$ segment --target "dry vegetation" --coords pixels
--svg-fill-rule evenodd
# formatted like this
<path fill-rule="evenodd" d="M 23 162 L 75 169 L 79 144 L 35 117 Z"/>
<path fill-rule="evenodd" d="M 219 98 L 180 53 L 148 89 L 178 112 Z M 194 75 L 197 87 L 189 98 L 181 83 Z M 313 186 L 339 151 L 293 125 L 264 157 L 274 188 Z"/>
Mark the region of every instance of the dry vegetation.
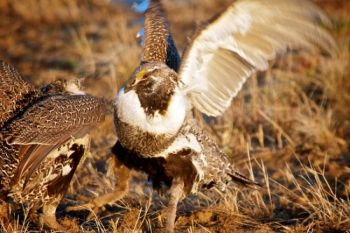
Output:
<path fill-rule="evenodd" d="M 318 4 L 329 14 L 334 23 L 333 34 L 339 45 L 338 57 L 327 57 L 314 52 L 291 53 L 272 64 L 269 72 L 260 74 L 249 80 L 244 89 L 234 101 L 231 108 L 220 118 L 203 121 L 203 125 L 220 144 L 227 154 L 241 170 L 263 184 L 263 188 L 256 190 L 237 190 L 233 187 L 225 195 L 213 190 L 188 197 L 179 206 L 177 230 L 182 232 L 350 232 L 350 48 L 350 2 L 346 0 L 317 0 Z M 17 66 L 25 78 L 38 85 L 60 78 L 78 77 L 83 79 L 88 93 L 112 99 L 119 88 L 138 64 L 141 49 L 135 36 L 140 27 L 138 15 L 116 1 L 97 0 L 0 0 L 0 58 Z M 80 167 L 58 212 L 61 223 L 78 232 L 162 232 L 162 209 L 168 199 L 153 193 L 143 175 L 139 175 L 134 180 L 128 196 L 113 206 L 108 206 L 90 220 L 86 219 L 87 213 L 65 213 L 65 207 L 85 202 L 91 198 L 110 191 L 119 180 L 109 170 L 107 164 L 111 155 L 109 149 L 116 139 L 110 114 L 106 120 L 93 134 L 91 154 Z M 229 4 L 231 0 L 214 1 L 210 0 L 174 1 L 166 0 L 166 6 L 175 36 L 181 50 L 198 22 L 208 18 Z M 25 216 L 14 215 L 10 223 L 14 232 L 23 232 L 41 231 Z M 10 229 L 2 223 L 2 230 Z"/>

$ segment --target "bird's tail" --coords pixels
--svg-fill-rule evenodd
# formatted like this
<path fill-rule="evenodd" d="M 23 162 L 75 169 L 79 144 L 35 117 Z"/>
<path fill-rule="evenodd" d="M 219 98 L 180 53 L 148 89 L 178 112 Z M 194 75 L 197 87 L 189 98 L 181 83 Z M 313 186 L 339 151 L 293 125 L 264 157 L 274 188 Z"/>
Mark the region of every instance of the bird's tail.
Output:
<path fill-rule="evenodd" d="M 238 172 L 233 170 L 234 171 L 230 171 L 228 174 L 232 181 L 232 182 L 237 183 L 241 185 L 254 188 L 258 187 L 262 187 L 262 185 L 247 177 Z"/>

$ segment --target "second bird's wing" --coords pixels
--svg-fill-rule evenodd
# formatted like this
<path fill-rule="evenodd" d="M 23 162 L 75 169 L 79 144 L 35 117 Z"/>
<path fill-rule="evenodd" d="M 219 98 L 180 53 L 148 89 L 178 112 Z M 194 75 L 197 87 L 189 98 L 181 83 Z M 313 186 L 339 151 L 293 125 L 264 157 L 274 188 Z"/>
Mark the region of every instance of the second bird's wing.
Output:
<path fill-rule="evenodd" d="M 35 104 L 29 108 L 21 115 L 14 119 L 8 127 L 3 130 L 4 139 L 10 144 L 22 144 L 26 145 L 33 144 L 39 144 L 48 145 L 60 143 L 64 139 L 73 135 L 78 132 L 84 131 L 83 128 L 88 128 L 104 119 L 106 111 L 106 102 L 102 99 L 86 95 L 59 95 L 49 97 Z"/>
<path fill-rule="evenodd" d="M 33 100 L 39 95 L 39 91 L 35 89 L 33 85 L 23 79 L 19 73 L 14 67 L 3 61 L 0 61 L 0 112 L 0 129 L 9 120 L 15 115 L 17 111 L 25 106 Z"/>
<path fill-rule="evenodd" d="M 103 120 L 106 113 L 106 102 L 102 99 L 86 95 L 62 95 L 60 96 L 51 96 L 42 101 L 35 104 L 24 112 L 23 115 L 12 121 L 10 125 L 2 132 L 5 140 L 10 144 L 20 146 L 19 153 L 19 163 L 14 181 L 19 181 L 23 174 L 27 171 L 26 175 L 28 180 L 31 175 L 40 164 L 50 153 L 69 141 L 81 138 L 95 125 Z"/>

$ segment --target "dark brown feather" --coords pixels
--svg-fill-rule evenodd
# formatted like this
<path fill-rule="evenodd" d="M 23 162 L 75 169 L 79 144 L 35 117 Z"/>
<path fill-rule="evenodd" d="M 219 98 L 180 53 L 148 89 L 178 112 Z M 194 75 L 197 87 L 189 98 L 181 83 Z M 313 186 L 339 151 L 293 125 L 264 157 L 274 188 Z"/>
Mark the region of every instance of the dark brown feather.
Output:
<path fill-rule="evenodd" d="M 17 145 L 9 145 L 4 141 L 0 140 L 0 192 L 1 196 L 5 196 L 9 189 L 10 184 L 18 165 L 19 160 L 18 159 L 19 148 L 21 148 Z"/>
<path fill-rule="evenodd" d="M 59 194 L 64 195 L 77 168 L 82 157 L 87 149 L 83 145 L 73 144 L 70 149 L 74 151 L 70 156 L 71 161 L 70 164 L 72 168 L 72 170 L 67 175 L 63 176 L 58 176 L 58 177 L 49 183 L 48 188 L 48 194 L 51 195 Z"/>
<path fill-rule="evenodd" d="M 170 187 L 173 179 L 178 177 L 185 182 L 185 191 L 187 194 L 191 191 L 196 179 L 198 175 L 196 169 L 193 164 L 191 160 L 191 156 L 193 156 L 193 151 L 185 149 L 180 151 L 175 154 L 170 154 L 167 159 L 160 157 L 146 158 L 139 154 L 124 148 L 118 140 L 112 148 L 112 152 L 117 158 L 121 162 L 130 169 L 141 171 L 146 173 L 153 184 L 153 186 L 156 190 L 161 191 L 163 186 Z"/>
<path fill-rule="evenodd" d="M 166 63 L 169 67 L 176 71 L 178 71 L 180 64 L 180 57 L 176 48 L 176 46 L 169 29 L 169 25 L 167 20 L 160 0 L 151 0 L 150 5 L 148 9 L 145 14 L 145 42 L 143 54 L 142 62 L 150 62 L 154 61 Z"/>
<path fill-rule="evenodd" d="M 54 150 L 62 144 L 68 142 L 72 138 L 77 138 L 81 137 L 87 133 L 90 129 L 90 127 L 86 127 L 81 129 L 77 132 L 72 132 L 72 135 L 66 136 L 62 138 L 54 144 L 48 145 L 28 144 L 30 145 L 21 145 L 20 153 L 19 154 L 20 162 L 17 169 L 15 176 L 13 178 L 13 184 L 17 183 L 22 177 L 25 171 L 25 182 L 23 186 L 25 187 L 27 183 L 33 174 L 35 170 L 39 167 L 41 163 L 47 156 L 50 152 Z"/>

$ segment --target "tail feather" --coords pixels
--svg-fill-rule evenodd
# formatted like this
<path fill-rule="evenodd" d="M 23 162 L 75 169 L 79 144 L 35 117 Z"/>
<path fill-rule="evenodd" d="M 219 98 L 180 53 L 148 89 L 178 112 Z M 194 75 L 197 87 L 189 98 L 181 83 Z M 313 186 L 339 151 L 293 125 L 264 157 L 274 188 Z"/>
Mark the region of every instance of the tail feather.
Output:
<path fill-rule="evenodd" d="M 243 186 L 252 187 L 250 188 L 263 187 L 260 184 L 252 180 L 238 172 L 233 165 L 229 160 L 227 156 L 218 146 L 215 141 L 208 136 L 198 125 L 196 120 L 190 116 L 186 120 L 186 122 L 189 126 L 190 133 L 196 136 L 197 140 L 201 145 L 203 149 L 203 153 L 205 156 L 205 160 L 207 165 L 203 165 L 204 170 L 203 187 L 206 188 L 210 188 L 214 186 L 224 190 L 227 184 L 231 182 L 237 183 Z M 200 159 L 199 163 L 202 161 Z"/>
<path fill-rule="evenodd" d="M 250 179 L 236 171 L 230 171 L 232 172 L 228 174 L 232 180 L 232 181 L 244 186 L 251 187 L 262 187 L 262 185 Z"/>

